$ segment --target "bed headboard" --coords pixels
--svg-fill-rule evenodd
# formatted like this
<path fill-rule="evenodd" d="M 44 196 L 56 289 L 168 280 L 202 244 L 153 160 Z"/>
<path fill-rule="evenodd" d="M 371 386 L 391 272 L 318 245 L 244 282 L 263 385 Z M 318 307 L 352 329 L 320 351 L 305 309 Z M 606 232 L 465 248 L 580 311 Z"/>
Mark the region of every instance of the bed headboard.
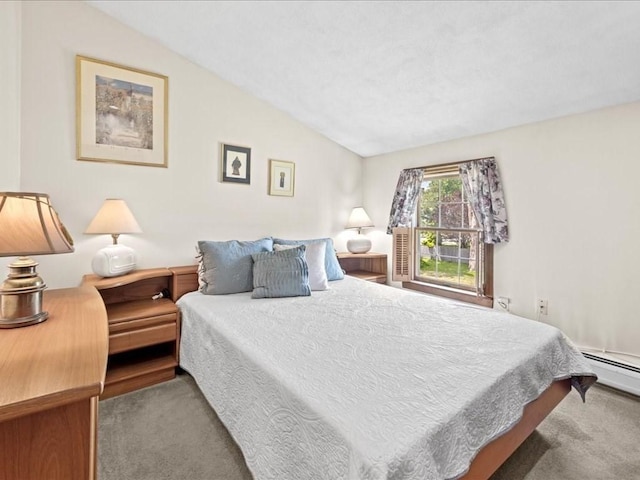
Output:
<path fill-rule="evenodd" d="M 186 293 L 197 290 L 199 286 L 197 273 L 198 265 L 190 265 L 188 266 L 169 267 L 169 269 L 172 273 L 172 279 L 171 292 L 173 302 L 177 301 L 180 297 Z"/>

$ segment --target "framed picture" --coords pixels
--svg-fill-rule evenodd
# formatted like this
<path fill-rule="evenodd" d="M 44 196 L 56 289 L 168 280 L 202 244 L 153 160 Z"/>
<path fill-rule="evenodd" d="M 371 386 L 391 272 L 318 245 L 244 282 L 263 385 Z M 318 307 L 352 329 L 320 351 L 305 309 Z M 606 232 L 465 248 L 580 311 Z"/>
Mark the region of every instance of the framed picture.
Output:
<path fill-rule="evenodd" d="M 274 160 L 269 160 L 269 167 L 270 171 L 269 182 L 269 195 L 282 196 L 294 196 L 295 170 L 295 163 L 286 161 Z"/>
<path fill-rule="evenodd" d="M 139 165 L 158 167 L 167 167 L 168 115 L 168 78 L 165 76 L 86 57 L 76 55 L 76 101 L 77 159 L 81 160 Z"/>
<path fill-rule="evenodd" d="M 230 182 L 235 183 L 250 184 L 251 148 L 222 144 L 222 182 Z"/>

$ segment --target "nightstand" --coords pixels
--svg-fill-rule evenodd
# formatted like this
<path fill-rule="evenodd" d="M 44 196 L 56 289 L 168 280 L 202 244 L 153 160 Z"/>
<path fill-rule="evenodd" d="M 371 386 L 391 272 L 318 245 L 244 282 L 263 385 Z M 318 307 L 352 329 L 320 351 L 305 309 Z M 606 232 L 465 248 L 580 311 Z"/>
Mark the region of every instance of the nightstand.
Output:
<path fill-rule="evenodd" d="M 387 255 L 378 253 L 369 253 L 356 254 L 344 252 L 337 254 L 339 262 L 346 274 L 352 276 L 369 281 L 386 284 L 387 280 Z"/>
<path fill-rule="evenodd" d="M 166 268 L 138 270 L 119 277 L 104 278 L 94 275 L 84 275 L 82 285 L 92 285 L 98 290 L 106 307 L 109 327 L 109 353 L 104 392 L 99 399 L 104 399 L 174 378 L 179 352 L 180 317 L 175 303 L 169 298 L 151 299 L 158 293 L 169 290 L 172 280 L 172 272 Z"/>

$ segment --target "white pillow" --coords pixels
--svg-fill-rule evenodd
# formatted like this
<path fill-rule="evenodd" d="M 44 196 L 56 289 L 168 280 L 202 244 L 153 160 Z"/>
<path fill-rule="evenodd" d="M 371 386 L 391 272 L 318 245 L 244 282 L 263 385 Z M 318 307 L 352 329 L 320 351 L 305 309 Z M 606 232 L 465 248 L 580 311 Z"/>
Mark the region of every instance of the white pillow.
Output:
<path fill-rule="evenodd" d="M 325 256 L 326 248 L 324 243 L 311 243 L 305 245 L 305 261 L 307 262 L 309 274 L 309 286 L 312 291 L 328 290 L 328 280 L 325 268 Z M 298 245 L 288 245 L 274 244 L 273 247 L 275 251 L 280 251 L 298 247 Z"/>

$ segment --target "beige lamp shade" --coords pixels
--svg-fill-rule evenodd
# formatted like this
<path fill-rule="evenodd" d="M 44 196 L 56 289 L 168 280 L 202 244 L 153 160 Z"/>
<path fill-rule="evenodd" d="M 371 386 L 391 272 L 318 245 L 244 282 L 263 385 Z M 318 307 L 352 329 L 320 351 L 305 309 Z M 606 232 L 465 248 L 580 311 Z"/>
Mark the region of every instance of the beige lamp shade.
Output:
<path fill-rule="evenodd" d="M 72 239 L 53 208 L 48 195 L 40 193 L 12 192 L 0 192 L 0 256 L 20 256 L 65 253 L 69 253 L 74 251 Z"/>
<path fill-rule="evenodd" d="M 113 243 L 118 243 L 115 240 L 119 234 L 130 233 L 141 233 L 142 231 L 135 218 L 124 200 L 120 199 L 106 199 L 101 207 L 85 231 L 84 234 L 108 234 L 115 235 Z"/>

